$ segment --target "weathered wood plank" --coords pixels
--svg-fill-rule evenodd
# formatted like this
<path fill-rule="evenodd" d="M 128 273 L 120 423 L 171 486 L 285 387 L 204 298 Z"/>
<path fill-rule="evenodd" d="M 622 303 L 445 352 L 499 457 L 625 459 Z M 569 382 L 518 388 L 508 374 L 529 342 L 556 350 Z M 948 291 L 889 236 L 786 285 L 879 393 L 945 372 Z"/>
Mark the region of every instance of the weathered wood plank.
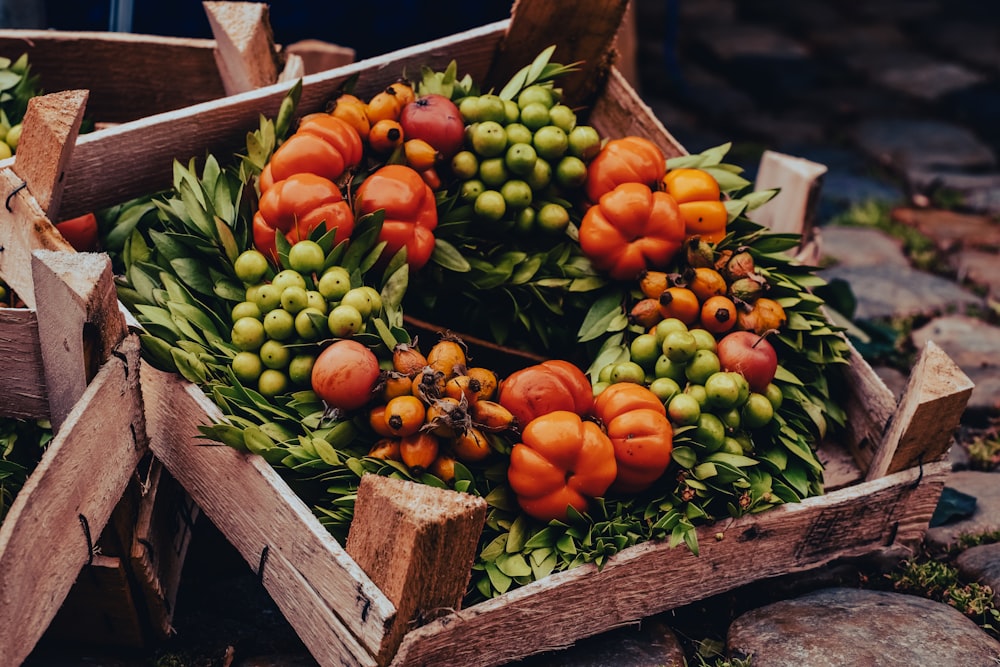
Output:
<path fill-rule="evenodd" d="M 806 159 L 766 149 L 762 155 L 754 185 L 754 191 L 780 189 L 780 194 L 770 201 L 748 213 L 749 218 L 776 233 L 790 233 L 801 234 L 805 240 L 810 237 L 823 176 L 827 171 L 827 166 Z"/>
<path fill-rule="evenodd" d="M 841 439 L 853 456 L 860 470 L 867 472 L 877 446 L 882 440 L 889 419 L 896 407 L 896 400 L 893 394 L 852 344 L 848 343 L 850 349 L 848 363 L 842 367 L 843 382 L 849 388 L 843 405 L 846 415 L 845 431 Z"/>
<path fill-rule="evenodd" d="M 919 537 L 930 519 L 951 466 L 940 462 L 829 494 L 699 529 L 700 556 L 695 556 L 682 547 L 672 549 L 664 542 L 642 543 L 611 558 L 600 571 L 592 564 L 558 573 L 496 598 L 445 616 L 408 633 L 391 665 L 461 664 L 471 667 L 499 665 L 549 650 L 564 648 L 576 641 L 759 580 L 818 567 L 832 560 L 871 554 Z M 600 601 L 599 613 L 580 612 L 594 609 L 595 601 Z M 525 632 L 525 628 L 544 628 L 544 632 Z"/>
<path fill-rule="evenodd" d="M 602 93 L 594 100 L 588 122 L 595 127 L 602 136 L 619 137 L 632 135 L 641 136 L 652 141 L 663 151 L 666 158 L 689 154 L 687 150 L 674 138 L 616 68 L 611 68 Z"/>
<path fill-rule="evenodd" d="M 57 431 L 83 393 L 89 381 L 126 334 L 125 320 L 119 311 L 110 258 L 105 254 L 65 252 L 38 250 L 33 254 L 32 269 L 40 345 L 46 381 L 50 418 Z"/>
<path fill-rule="evenodd" d="M 402 480 L 369 474 L 362 477 L 346 545 L 347 551 L 396 607 L 397 615 L 393 628 L 378 657 L 381 664 L 391 659 L 403 637 L 416 619 L 423 623 L 460 608 L 470 578 L 487 512 L 487 503 L 483 498 Z"/>
<path fill-rule="evenodd" d="M 606 0 L 602 2 L 580 2 L 576 0 L 515 0 L 511 12 L 510 27 L 498 50 L 485 82 L 499 90 L 517 72 L 548 46 L 556 45 L 552 61 L 564 64 L 580 62 L 578 71 L 573 72 L 560 79 L 564 99 L 572 106 L 589 103 L 595 92 L 601 87 L 613 60 L 613 41 L 625 14 L 628 0 Z"/>
<path fill-rule="evenodd" d="M 248 2 L 206 1 L 202 3 L 216 43 L 216 60 L 226 94 L 232 95 L 275 83 L 278 77 L 276 50 L 270 23 L 268 6 L 262 3 Z"/>
<path fill-rule="evenodd" d="M 31 265 L 33 251 L 38 249 L 75 252 L 73 248 L 62 236 L 47 218 L 36 200 L 27 189 L 26 183 L 9 168 L 2 168 L 0 172 L 0 214 L 0 247 L 5 248 L 0 254 L 0 274 L 8 285 L 15 291 L 29 309 L 35 309 L 35 299 Z"/>
<path fill-rule="evenodd" d="M 121 123 L 219 98 L 225 94 L 214 58 L 215 40 L 89 31 L 20 30 L 0 29 L 0 53 L 16 59 L 22 52 L 28 55 L 32 73 L 40 76 L 44 91 L 50 93 L 84 88 L 90 92 L 86 117 L 99 122 Z"/>
<path fill-rule="evenodd" d="M 30 309 L 0 308 L 0 359 L 4 359 L 4 368 L 0 376 L 0 396 L 5 397 L 0 411 L 4 416 L 25 419 L 47 418 L 49 411 L 41 353 L 38 336 L 37 317 L 35 311 Z"/>
<path fill-rule="evenodd" d="M 395 607 L 327 531 L 268 463 L 258 456 L 244 454 L 229 446 L 205 444 L 197 428 L 223 418 L 219 410 L 199 388 L 174 375 L 142 364 L 142 386 L 151 450 L 252 567 L 257 568 L 266 549 L 265 584 L 274 599 L 284 598 L 300 635 L 306 642 L 312 624 L 320 620 L 300 617 L 304 610 L 296 608 L 296 595 L 308 593 L 304 590 L 282 591 L 281 586 L 299 587 L 301 577 L 339 618 L 347 633 L 328 636 L 324 640 L 332 646 L 339 643 L 349 651 L 358 642 L 374 655 L 383 642 L 396 613 Z M 287 561 L 298 573 L 272 570 L 272 564 Z"/>
<path fill-rule="evenodd" d="M 889 423 L 885 436 L 882 440 L 868 469 L 866 478 L 870 480 L 926 462 L 938 460 L 945 454 L 951 443 L 975 384 L 968 377 L 937 344 L 930 340 L 921 352 L 911 371 L 907 387 Z"/>
<path fill-rule="evenodd" d="M 353 48 L 313 39 L 305 39 L 285 46 L 284 50 L 285 56 L 297 55 L 302 59 L 306 74 L 312 74 L 354 63 L 356 56 L 356 52 Z"/>
<path fill-rule="evenodd" d="M 15 499 L 0 529 L 0 652 L 6 664 L 21 664 L 48 626 L 84 564 L 90 560 L 94 541 L 103 529 L 145 450 L 145 428 L 139 390 L 139 340 L 131 335 L 123 341 L 114 358 L 105 364 L 63 423 L 41 461 Z"/>
<path fill-rule="evenodd" d="M 150 117 L 80 136 L 66 171 L 66 181 L 61 209 L 62 217 L 67 218 L 164 189 L 171 185 L 172 164 L 175 159 L 185 163 L 192 158 L 202 159 L 207 152 L 219 155 L 244 150 L 247 130 L 257 126 L 261 114 L 274 117 L 289 86 L 283 82 L 248 92 Z M 507 21 L 501 21 L 455 35 L 358 62 L 339 69 L 319 73 L 305 77 L 299 107 L 300 114 L 322 110 L 351 77 L 357 76 L 356 91 L 359 95 L 370 95 L 398 79 L 402 72 L 418 72 L 421 65 L 444 68 L 453 59 L 458 61 L 462 77 L 467 72 L 475 79 L 482 77 L 488 67 Z M 142 154 L 143 160 L 134 160 L 136 153 Z"/>
<path fill-rule="evenodd" d="M 89 93 L 85 90 L 71 90 L 33 97 L 29 100 L 23 123 L 23 133 L 14 160 L 13 171 L 28 184 L 29 190 L 50 220 L 56 218 L 62 193 L 63 173 L 79 133 Z"/>

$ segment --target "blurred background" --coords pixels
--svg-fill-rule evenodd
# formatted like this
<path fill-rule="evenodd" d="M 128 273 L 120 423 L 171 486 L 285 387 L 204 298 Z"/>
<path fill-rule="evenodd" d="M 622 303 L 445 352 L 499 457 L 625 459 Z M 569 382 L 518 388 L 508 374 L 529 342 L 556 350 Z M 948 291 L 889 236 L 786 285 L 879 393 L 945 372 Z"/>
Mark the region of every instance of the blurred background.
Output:
<path fill-rule="evenodd" d="M 304 39 L 318 39 L 354 48 L 358 58 L 364 58 L 447 35 L 509 17 L 511 4 L 509 0 L 482 0 L 444 4 L 427 0 L 393 0 L 385 2 L 338 3 L 315 0 L 277 0 L 270 4 L 270 16 L 277 43 L 286 45 Z M 201 0 L 174 0 L 167 2 L 152 0 L 0 0 L 0 27 L 97 31 L 106 30 L 183 37 L 212 38 Z"/>

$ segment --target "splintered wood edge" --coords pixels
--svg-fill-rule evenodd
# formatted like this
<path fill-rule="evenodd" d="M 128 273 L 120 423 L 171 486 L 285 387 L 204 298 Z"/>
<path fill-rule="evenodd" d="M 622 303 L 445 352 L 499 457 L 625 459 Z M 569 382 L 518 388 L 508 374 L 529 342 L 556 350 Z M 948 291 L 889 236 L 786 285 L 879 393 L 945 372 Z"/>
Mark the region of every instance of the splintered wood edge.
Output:
<path fill-rule="evenodd" d="M 827 166 L 802 158 L 767 150 L 762 154 L 754 187 L 755 191 L 779 189 L 779 195 L 747 214 L 750 219 L 768 228 L 775 233 L 788 233 L 801 234 L 805 240 L 811 232 L 811 212 L 817 202 L 822 177 L 827 171 Z"/>
<path fill-rule="evenodd" d="M 0 276 L 20 297 L 29 309 L 36 308 L 31 265 L 33 251 L 39 249 L 74 252 L 73 248 L 63 237 L 46 216 L 35 197 L 27 190 L 26 184 L 11 168 L 5 168 L 0 171 L 0 241 L 0 247 L 5 248 L 0 254 Z"/>
<path fill-rule="evenodd" d="M 273 84 L 279 79 L 274 39 L 270 24 L 268 6 L 264 3 L 205 1 L 203 5 L 217 45 L 216 55 L 220 73 L 227 96 Z"/>
<path fill-rule="evenodd" d="M 120 311 L 109 257 L 105 254 L 38 250 L 33 253 L 31 267 L 38 321 L 39 342 L 48 392 L 49 411 L 53 426 L 57 430 L 77 402 L 99 367 L 105 362 L 128 332 Z"/>
<path fill-rule="evenodd" d="M 264 581 L 274 599 L 285 598 L 285 615 L 293 625 L 315 621 L 300 618 L 295 606 L 296 595 L 316 595 L 324 601 L 316 614 L 335 615 L 345 632 L 322 638 L 326 643 L 340 642 L 351 647 L 357 641 L 374 655 L 383 643 L 397 611 L 394 606 L 329 533 L 300 498 L 262 457 L 239 452 L 235 448 L 204 440 L 198 427 L 225 420 L 218 407 L 196 386 L 171 373 L 160 371 L 145 362 L 139 367 L 151 450 L 199 507 L 256 572 L 264 562 Z M 292 564 L 298 574 L 284 573 L 281 582 L 270 578 L 270 562 L 280 556 Z M 305 588 L 285 591 L 280 587 L 286 584 Z M 313 647 L 320 640 L 313 637 Z"/>
<path fill-rule="evenodd" d="M 287 58 L 294 55 L 298 56 L 303 63 L 306 74 L 311 74 L 348 65 L 354 62 L 356 57 L 356 49 L 313 39 L 304 39 L 285 46 L 283 52 Z"/>
<path fill-rule="evenodd" d="M 0 412 L 3 416 L 24 419 L 34 419 L 47 418 L 49 413 L 44 371 L 38 335 L 37 317 L 35 311 L 28 309 L 0 308 L 0 359 L 4 359 L 4 371 L 0 375 L 0 396 L 5 397 Z"/>
<path fill-rule="evenodd" d="M 58 211 L 63 189 L 63 175 L 78 136 L 89 94 L 88 90 L 71 90 L 38 96 L 29 99 L 23 121 L 23 132 L 13 164 L 13 169 L 24 181 L 46 215 L 53 218 Z"/>
<path fill-rule="evenodd" d="M 430 620 L 460 607 L 470 578 L 487 512 L 487 502 L 481 497 L 383 476 L 369 474 L 362 476 L 346 546 L 347 551 L 396 607 L 397 613 L 394 627 L 380 654 L 382 658 L 390 657 L 412 624 Z"/>
<path fill-rule="evenodd" d="M 762 513 L 698 528 L 700 555 L 694 556 L 682 546 L 672 548 L 664 541 L 640 543 L 610 558 L 601 570 L 591 564 L 561 572 L 441 618 L 408 633 L 391 664 L 396 667 L 436 664 L 459 664 L 469 667 L 491 667 L 570 645 L 574 642 L 756 581 L 816 568 L 840 558 L 860 557 L 913 544 L 922 537 L 950 471 L 948 462 L 938 462 L 800 502 L 779 506 Z M 605 601 L 598 613 L 586 613 L 597 600 Z M 544 627 L 544 632 L 524 632 L 531 627 Z"/>
<path fill-rule="evenodd" d="M 868 470 L 867 480 L 908 468 L 921 462 L 933 461 L 942 457 L 951 445 L 953 437 L 974 387 L 974 383 L 935 342 L 928 340 L 913 367 L 904 394 L 890 419 L 889 426 Z"/>
<path fill-rule="evenodd" d="M 132 335 L 120 345 L 120 354 L 105 364 L 72 411 L 10 507 L 10 511 L 0 527 L 0 646 L 5 647 L 5 661 L 20 665 L 42 636 L 90 555 L 87 547 L 92 547 L 112 514 L 145 450 L 145 430 L 139 392 L 139 340 Z"/>

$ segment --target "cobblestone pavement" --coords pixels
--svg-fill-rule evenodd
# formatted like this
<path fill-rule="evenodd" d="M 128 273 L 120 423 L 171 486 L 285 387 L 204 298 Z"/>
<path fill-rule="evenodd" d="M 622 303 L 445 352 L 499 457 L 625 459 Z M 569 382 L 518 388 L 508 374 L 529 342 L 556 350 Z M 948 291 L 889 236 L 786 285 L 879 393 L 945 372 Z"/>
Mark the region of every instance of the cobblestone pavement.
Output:
<path fill-rule="evenodd" d="M 976 507 L 931 530 L 928 543 L 945 548 L 962 532 L 1000 530 L 997 475 L 968 449 L 996 432 L 1000 403 L 1000 329 L 998 323 L 1000 224 L 1000 5 L 977 0 L 878 0 L 850 4 L 831 0 L 697 0 L 637 0 L 639 91 L 667 128 L 692 153 L 732 140 L 731 160 L 745 167 L 752 178 L 761 152 L 769 148 L 827 165 L 817 214 L 826 278 L 849 284 L 857 302 L 852 316 L 869 334 L 866 351 L 891 389 L 901 390 L 906 381 L 905 354 L 934 339 L 977 384 L 951 456 L 956 473 L 949 487 Z M 826 658 L 836 665 L 880 665 L 888 652 L 925 658 L 923 664 L 953 664 L 955 640 L 930 633 L 917 619 L 924 616 L 963 640 L 963 664 L 994 664 L 996 642 L 945 606 L 914 606 L 912 596 L 865 597 L 852 590 L 871 564 L 837 564 L 810 575 L 767 582 L 582 642 L 568 651 L 524 662 L 528 665 L 679 665 L 712 619 L 741 617 L 728 632 L 731 645 L 769 633 L 754 609 L 774 623 L 783 618 L 810 618 L 835 601 L 840 609 L 890 609 L 895 628 L 911 627 L 874 658 L 859 649 L 872 639 L 858 634 L 858 616 L 816 617 L 839 645 L 825 647 Z M 157 655 L 196 656 L 198 665 L 307 665 L 313 662 L 239 557 L 211 526 L 201 522 L 193 542 L 175 616 L 177 638 L 153 651 Z M 789 624 L 777 637 L 753 644 L 764 664 L 827 664 L 796 652 L 805 642 Z M 44 643 L 30 664 L 149 665 L 150 654 L 122 656 L 82 649 L 68 662 Z M 1000 546 L 984 545 L 962 557 L 964 577 L 997 586 Z M 855 220 L 889 210 L 891 226 L 849 225 L 846 212 Z M 907 323 L 901 340 L 878 337 L 901 322 Z M 806 593 L 793 607 L 769 606 Z M 727 638 L 724 624 L 714 637 L 722 649 Z"/>

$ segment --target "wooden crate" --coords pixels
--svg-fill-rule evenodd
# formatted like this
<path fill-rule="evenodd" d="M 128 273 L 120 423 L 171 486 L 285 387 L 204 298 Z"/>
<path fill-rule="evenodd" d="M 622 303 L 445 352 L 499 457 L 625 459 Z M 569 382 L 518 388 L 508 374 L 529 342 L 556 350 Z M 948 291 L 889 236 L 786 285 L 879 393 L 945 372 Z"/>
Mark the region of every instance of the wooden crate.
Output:
<path fill-rule="evenodd" d="M 485 508 L 471 496 L 373 476 L 363 478 L 348 544 L 340 545 L 264 459 L 223 446 L 203 446 L 198 427 L 223 418 L 219 409 L 197 386 L 143 363 L 139 372 L 151 449 L 250 565 L 320 665 L 495 665 L 566 646 L 578 640 L 761 579 L 819 567 L 834 560 L 906 549 L 922 538 L 950 468 L 943 458 L 972 388 L 970 381 L 936 345 L 927 345 L 914 369 L 906 392 L 899 402 L 856 351 L 845 370 L 848 430 L 840 441 L 822 443 L 820 457 L 827 465 L 827 495 L 699 529 L 700 555 L 656 541 L 632 547 L 611 558 L 601 569 L 588 565 L 553 575 L 489 601 L 458 610 Z M 612 64 L 607 46 L 627 3 L 521 2 L 510 19 L 305 78 L 299 113 L 319 110 L 349 80 L 360 95 L 370 94 L 423 64 L 442 69 L 453 59 L 476 80 L 503 80 L 530 55 L 555 42 L 559 61 L 586 60 L 586 68 L 565 85 L 570 96 L 591 106 L 589 121 L 605 136 L 642 135 L 654 141 L 669 157 L 685 153 Z M 274 116 L 288 88 L 274 85 L 222 100 L 178 110 L 141 124 L 124 124 L 102 136 L 80 136 L 67 167 L 63 202 L 68 214 L 95 209 L 170 186 L 171 161 L 236 151 L 261 114 Z M 595 598 L 602 600 L 600 613 L 592 613 Z"/>
<path fill-rule="evenodd" d="M 315 40 L 286 46 L 275 45 L 270 25 L 268 4 L 249 2 L 203 2 L 214 39 L 203 39 L 107 32 L 0 29 L 0 55 L 14 59 L 26 52 L 33 75 L 38 75 L 44 94 L 86 88 L 90 93 L 87 116 L 100 126 L 126 122 L 214 100 L 282 80 L 291 80 L 309 72 L 347 64 L 355 59 L 353 49 Z"/>
<path fill-rule="evenodd" d="M 57 638 L 135 646 L 167 637 L 194 510 L 176 484 L 149 452 L 138 384 L 139 345 L 118 302 L 109 258 L 104 254 L 76 253 L 54 228 L 46 212 L 58 209 L 60 173 L 78 130 L 86 97 L 84 91 L 67 91 L 33 99 L 29 104 L 21 152 L 10 168 L 0 169 L 0 184 L 6 195 L 0 235 L 0 274 L 22 299 L 26 307 L 0 309 L 0 348 L 5 364 L 0 386 L 6 399 L 0 410 L 3 417 L 50 420 L 56 435 L 0 526 L 0 623 L 0 655 L 16 664 L 29 653 L 55 617 L 50 633 Z"/>

